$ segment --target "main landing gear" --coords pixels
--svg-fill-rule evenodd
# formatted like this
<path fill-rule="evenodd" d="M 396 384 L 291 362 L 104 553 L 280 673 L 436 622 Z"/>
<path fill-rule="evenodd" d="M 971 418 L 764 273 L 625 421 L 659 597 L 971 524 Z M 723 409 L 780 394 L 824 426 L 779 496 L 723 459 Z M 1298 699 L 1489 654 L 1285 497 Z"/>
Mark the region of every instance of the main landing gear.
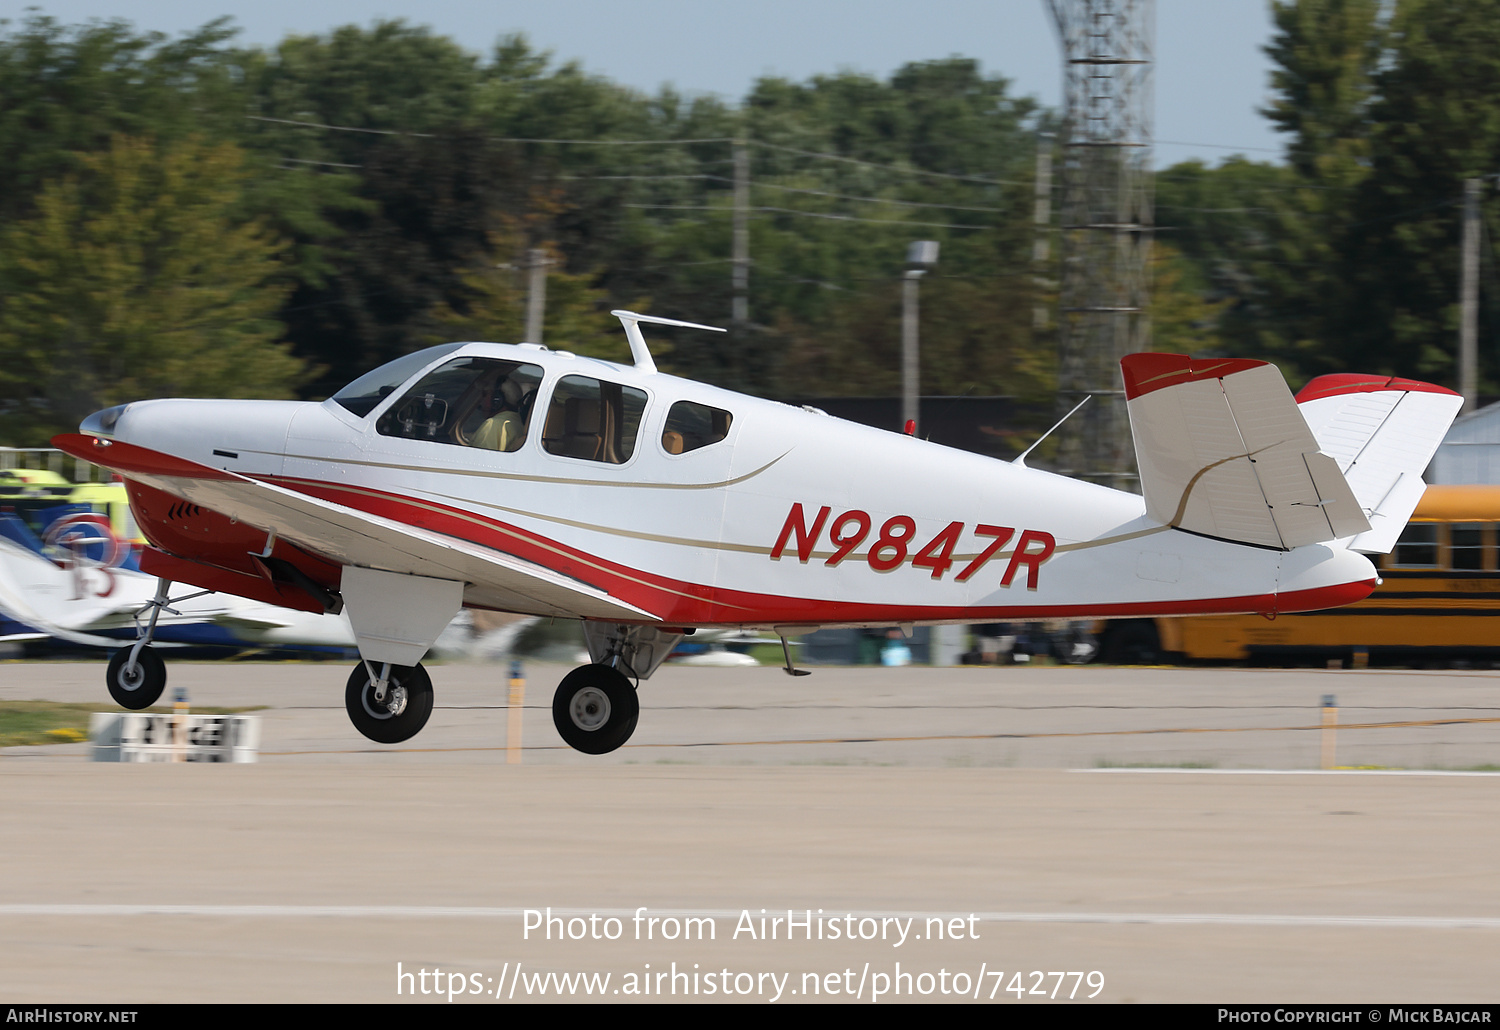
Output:
<path fill-rule="evenodd" d="M 640 713 L 636 685 L 650 676 L 687 631 L 585 621 L 583 626 L 592 662 L 570 672 L 557 688 L 552 705 L 554 724 L 566 744 L 586 754 L 603 755 L 618 749 L 632 737 Z M 345 699 L 347 713 L 356 730 L 373 741 L 392 745 L 410 739 L 426 725 L 433 709 L 434 695 L 430 676 L 420 663 L 409 666 L 363 658 L 347 679 Z M 160 579 L 155 596 L 136 615 L 151 612 L 133 645 L 118 651 L 109 662 L 107 682 L 110 695 L 123 707 L 139 710 L 149 707 L 161 697 L 166 683 L 166 668 L 151 646 L 161 612 L 180 614 L 170 604 L 212 592 L 205 590 L 174 599 L 169 597 L 170 580 Z M 411 630 L 400 638 L 380 620 L 388 615 L 399 631 L 409 612 L 381 610 L 361 619 L 350 616 L 362 645 L 367 634 L 390 657 L 420 658 L 447 621 L 432 617 L 433 626 Z M 463 585 L 402 575 L 398 584 L 409 589 L 426 584 L 451 593 L 444 604 L 419 604 L 417 611 L 447 611 L 447 601 L 457 610 Z M 379 582 L 396 574 L 350 568 L 344 570 L 345 593 L 366 598 L 388 596 L 377 590 L 362 589 L 360 576 Z"/>
<path fill-rule="evenodd" d="M 554 725 L 566 744 L 586 754 L 599 755 L 613 752 L 629 740 L 637 724 L 639 709 L 636 685 L 654 672 L 682 637 L 684 632 L 645 627 L 583 622 L 583 629 L 593 663 L 576 668 L 562 680 L 554 696 L 552 708 Z"/>
<path fill-rule="evenodd" d="M 639 705 L 635 688 L 623 673 L 606 665 L 590 664 L 575 669 L 564 678 L 555 693 L 552 707 L 554 723 L 560 735 L 569 746 L 586 754 L 597 755 L 612 752 L 627 741 L 635 729 L 639 712 Z"/>

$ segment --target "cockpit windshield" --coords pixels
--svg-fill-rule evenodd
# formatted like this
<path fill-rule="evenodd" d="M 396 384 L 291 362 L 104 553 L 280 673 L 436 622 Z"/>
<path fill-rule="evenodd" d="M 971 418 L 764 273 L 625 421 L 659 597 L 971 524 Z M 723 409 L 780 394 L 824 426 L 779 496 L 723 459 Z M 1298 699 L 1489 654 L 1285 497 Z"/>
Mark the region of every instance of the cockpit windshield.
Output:
<path fill-rule="evenodd" d="M 367 415 L 388 396 L 424 367 L 462 347 L 464 343 L 451 343 L 424 349 L 393 360 L 363 375 L 337 392 L 332 399 L 361 418 Z"/>
<path fill-rule="evenodd" d="M 450 359 L 424 376 L 380 417 L 375 428 L 380 435 L 501 451 L 516 451 L 524 442 L 537 389 L 544 375 L 541 366 L 480 356 Z"/>

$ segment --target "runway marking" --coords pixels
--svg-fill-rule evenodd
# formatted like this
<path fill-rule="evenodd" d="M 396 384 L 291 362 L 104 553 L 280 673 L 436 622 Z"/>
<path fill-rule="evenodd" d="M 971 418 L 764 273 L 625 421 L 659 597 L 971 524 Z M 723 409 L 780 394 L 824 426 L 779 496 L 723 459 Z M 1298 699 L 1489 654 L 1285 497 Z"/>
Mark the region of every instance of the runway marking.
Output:
<path fill-rule="evenodd" d="M 1491 777 L 1500 776 L 1500 771 L 1409 769 L 1369 769 L 1353 768 L 1315 769 L 1231 769 L 1133 766 L 1070 769 L 1069 772 L 1086 773 L 1121 773 L 1237 775 L 1322 775 Z"/>
<path fill-rule="evenodd" d="M 1291 726 L 1207 727 L 1176 727 L 1112 730 L 1030 733 L 945 734 L 934 735 L 809 738 L 774 740 L 671 742 L 626 744 L 622 749 L 753 746 L 905 742 L 1052 739 L 1168 734 L 1227 733 L 1303 731 L 1322 731 L 1326 728 L 1320 724 Z M 367 748 L 307 751 L 261 751 L 262 755 L 286 756 L 312 754 L 411 753 L 484 752 L 507 750 L 503 745 L 447 748 Z M 1338 731 L 1369 729 L 1414 728 L 1455 725 L 1500 723 L 1500 717 L 1459 717 L 1453 718 L 1339 724 Z M 524 751 L 569 750 L 565 744 L 551 745 L 526 745 Z"/>
<path fill-rule="evenodd" d="M 854 917 L 931 919 L 973 918 L 984 923 L 1022 923 L 1196 926 L 1256 926 L 1304 928 L 1346 927 L 1400 929 L 1473 929 L 1500 930 L 1500 917 L 1474 916 L 1382 916 L 1215 913 L 1091 912 L 899 912 L 873 910 L 848 912 Z M 356 905 L 97 904 L 0 904 L 0 916 L 99 917 L 177 916 L 232 918 L 469 918 L 492 919 L 519 918 L 536 907 Z M 652 916 L 738 919 L 742 910 L 650 908 Z M 549 913 L 562 919 L 595 915 L 625 919 L 634 918 L 638 909 L 562 908 L 553 906 Z"/>

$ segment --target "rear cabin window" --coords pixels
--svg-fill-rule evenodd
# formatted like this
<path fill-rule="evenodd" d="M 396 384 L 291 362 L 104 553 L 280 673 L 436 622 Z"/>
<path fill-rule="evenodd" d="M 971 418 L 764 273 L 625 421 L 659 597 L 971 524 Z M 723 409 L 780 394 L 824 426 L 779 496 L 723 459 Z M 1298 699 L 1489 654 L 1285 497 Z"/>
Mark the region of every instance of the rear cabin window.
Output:
<path fill-rule="evenodd" d="M 669 410 L 662 436 L 662 447 L 670 454 L 683 454 L 718 442 L 726 438 L 733 418 L 730 412 L 690 401 L 678 401 Z"/>
<path fill-rule="evenodd" d="M 495 451 L 515 451 L 526 441 L 533 401 L 543 373 L 539 366 L 484 357 L 465 357 L 446 363 L 422 378 L 378 420 L 377 431 L 383 435 L 407 439 L 416 439 Z"/>
<path fill-rule="evenodd" d="M 609 382 L 581 376 L 567 376 L 558 381 L 549 404 L 543 437 L 543 447 L 551 454 L 613 464 L 622 464 L 632 458 L 647 397 L 643 391 Z"/>

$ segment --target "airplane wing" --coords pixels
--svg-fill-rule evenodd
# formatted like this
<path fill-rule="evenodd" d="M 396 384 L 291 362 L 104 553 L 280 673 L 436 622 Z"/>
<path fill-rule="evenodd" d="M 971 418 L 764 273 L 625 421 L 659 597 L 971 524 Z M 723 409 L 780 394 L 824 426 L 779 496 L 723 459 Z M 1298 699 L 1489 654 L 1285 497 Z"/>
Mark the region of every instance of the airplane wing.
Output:
<path fill-rule="evenodd" d="M 1149 515 L 1168 525 L 1217 538 L 1276 548 L 1288 548 L 1354 536 L 1371 528 L 1335 459 L 1323 452 L 1275 365 L 1247 359 L 1191 359 L 1181 354 L 1143 353 L 1125 356 L 1121 363 L 1143 491 Z"/>
<path fill-rule="evenodd" d="M 492 606 L 531 613 L 600 620 L 659 621 L 656 616 L 591 585 L 530 562 L 453 537 L 370 514 L 269 483 L 118 441 L 104 441 L 78 433 L 54 437 L 53 445 L 128 478 L 275 534 L 281 539 L 334 563 L 462 583 L 481 589 Z"/>

